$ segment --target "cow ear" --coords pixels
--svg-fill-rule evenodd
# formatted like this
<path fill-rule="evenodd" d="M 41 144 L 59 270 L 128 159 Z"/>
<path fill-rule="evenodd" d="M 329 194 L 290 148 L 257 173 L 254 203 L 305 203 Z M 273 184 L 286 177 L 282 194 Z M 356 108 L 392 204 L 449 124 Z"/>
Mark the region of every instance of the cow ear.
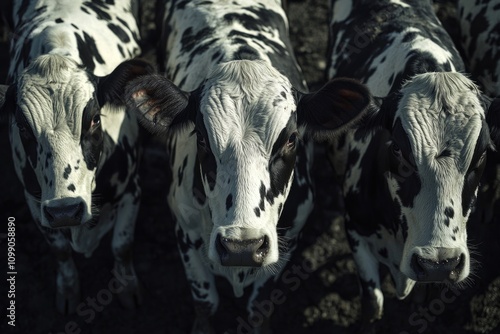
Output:
<path fill-rule="evenodd" d="M 166 135 L 170 132 L 186 126 L 194 124 L 197 102 L 196 104 L 197 91 L 190 93 L 181 90 L 169 80 L 163 76 L 159 75 L 148 75 L 135 79 L 126 87 L 125 94 L 127 101 L 127 105 L 135 111 L 141 124 L 151 133 L 157 135 Z"/>
<path fill-rule="evenodd" d="M 337 78 L 330 81 L 315 93 L 303 94 L 300 98 L 297 111 L 298 115 L 298 126 L 306 126 L 306 134 L 310 135 L 316 140 L 322 140 L 331 138 L 355 126 L 357 122 L 361 120 L 363 116 L 368 110 L 372 100 L 372 96 L 366 86 L 353 79 L 343 78 Z"/>
<path fill-rule="evenodd" d="M 11 86 L 5 85 L 0 85 L 0 122 L 3 123 L 9 118 L 9 114 L 13 114 L 15 110 L 16 96 L 16 88 L 15 84 L 9 85 Z"/>
<path fill-rule="evenodd" d="M 500 97 L 492 99 L 488 107 L 487 108 L 486 117 L 486 121 L 490 129 L 491 138 L 498 151 L 500 144 Z"/>
<path fill-rule="evenodd" d="M 398 109 L 401 94 L 398 92 L 394 92 L 383 98 L 379 97 L 373 97 L 372 112 L 367 115 L 363 120 L 359 127 L 362 132 L 366 134 L 379 129 L 384 129 L 388 131 L 392 132 L 392 128 L 394 123 L 396 112 Z"/>
<path fill-rule="evenodd" d="M 134 59 L 123 62 L 115 68 L 112 73 L 104 77 L 98 78 L 98 83 L 97 96 L 98 102 L 101 107 L 106 103 L 110 103 L 114 105 L 125 105 L 124 91 L 127 83 L 140 76 L 155 73 L 154 67 L 147 62 L 139 59 Z"/>

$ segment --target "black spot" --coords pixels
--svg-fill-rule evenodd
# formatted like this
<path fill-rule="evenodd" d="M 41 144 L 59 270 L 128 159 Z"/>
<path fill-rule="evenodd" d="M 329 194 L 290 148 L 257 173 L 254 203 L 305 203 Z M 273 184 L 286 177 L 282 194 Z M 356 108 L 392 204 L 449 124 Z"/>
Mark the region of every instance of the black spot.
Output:
<path fill-rule="evenodd" d="M 85 32 L 82 32 L 83 38 L 77 33 L 75 33 L 75 37 L 77 41 L 77 45 L 80 57 L 84 65 L 88 71 L 92 73 L 95 69 L 95 65 L 94 60 L 101 64 L 106 63 L 100 54 L 95 42 L 94 38 L 89 35 Z"/>
<path fill-rule="evenodd" d="M 130 42 L 130 38 L 128 34 L 119 26 L 112 23 L 108 23 L 107 25 L 110 30 L 119 38 L 121 42 L 125 43 L 129 43 Z"/>
<path fill-rule="evenodd" d="M 65 21 L 63 19 L 59 18 L 55 20 L 55 23 L 62 23 Z"/>
<path fill-rule="evenodd" d="M 232 194 L 229 194 L 226 199 L 226 209 L 228 212 L 231 207 L 232 207 L 233 203 L 232 198 Z"/>
<path fill-rule="evenodd" d="M 102 20 L 109 21 L 111 20 L 111 16 L 106 12 L 107 6 L 102 2 L 92 1 L 94 2 L 86 2 L 82 5 L 89 7 L 89 9 L 95 12 L 96 14 L 98 19 Z M 84 7 L 81 8 L 84 9 Z"/>
<path fill-rule="evenodd" d="M 444 221 L 445 224 L 448 228 L 450 224 L 450 219 L 448 218 L 447 217 Z"/>
<path fill-rule="evenodd" d="M 244 276 L 244 272 L 240 272 L 238 275 L 238 276 L 240 283 L 242 283 L 244 279 L 245 275 Z"/>
<path fill-rule="evenodd" d="M 471 162 L 464 179 L 464 185 L 462 191 L 462 212 L 463 216 L 467 215 L 468 211 L 474 207 L 476 200 L 476 191 L 477 189 L 486 164 L 486 158 L 482 158 L 490 142 L 490 136 L 487 123 L 483 119 L 483 126 L 477 140 Z"/>
<path fill-rule="evenodd" d="M 453 208 L 449 207 L 447 207 L 444 212 L 446 216 L 452 219 L 454 218 L 454 212 Z"/>
<path fill-rule="evenodd" d="M 260 210 L 257 206 L 254 210 L 255 213 L 257 217 L 260 217 Z"/>
<path fill-rule="evenodd" d="M 74 184 L 70 184 L 67 188 L 69 190 L 73 192 L 75 192 L 76 188 L 75 188 Z"/>
<path fill-rule="evenodd" d="M 387 258 L 388 256 L 388 252 L 386 248 L 385 247 L 380 249 L 379 249 L 378 253 L 384 258 Z"/>
<path fill-rule="evenodd" d="M 407 220 L 405 216 L 403 216 L 402 219 L 401 224 L 402 228 L 403 236 L 404 241 L 406 241 L 408 234 L 408 225 Z"/>
<path fill-rule="evenodd" d="M 259 189 L 260 197 L 261 197 L 260 200 L 259 206 L 260 210 L 264 211 L 265 208 L 264 203 L 264 199 L 266 196 L 266 188 L 263 182 L 261 180 L 261 185 Z"/>
<path fill-rule="evenodd" d="M 455 227 L 452 231 L 454 234 L 458 233 L 459 229 L 459 227 Z"/>
<path fill-rule="evenodd" d="M 178 185 L 180 186 L 182 183 L 184 172 L 187 165 L 188 160 L 188 156 L 186 155 L 183 161 L 182 166 L 179 167 L 178 172 Z"/>
<path fill-rule="evenodd" d="M 255 60 L 260 58 L 259 54 L 254 48 L 250 47 L 247 45 L 243 45 L 235 52 L 234 57 L 235 59 L 244 60 Z"/>
<path fill-rule="evenodd" d="M 68 164 L 66 168 L 65 167 L 63 176 L 65 180 L 66 179 L 67 180 L 68 179 L 70 174 L 72 170 L 70 165 Z"/>
<path fill-rule="evenodd" d="M 286 144 L 293 133 L 296 132 L 297 126 L 296 114 L 294 112 L 290 117 L 285 128 L 283 128 L 273 146 L 271 154 L 272 154 L 269 164 L 270 180 L 272 195 L 277 196 L 284 193 L 286 187 L 290 182 L 291 173 L 294 169 L 297 155 L 296 145 L 289 149 Z"/>

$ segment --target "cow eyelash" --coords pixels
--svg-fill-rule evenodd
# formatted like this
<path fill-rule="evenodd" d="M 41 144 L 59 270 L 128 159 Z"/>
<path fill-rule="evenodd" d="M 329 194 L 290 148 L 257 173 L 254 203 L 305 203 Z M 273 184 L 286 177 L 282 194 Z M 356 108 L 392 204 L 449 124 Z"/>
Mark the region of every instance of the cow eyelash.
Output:
<path fill-rule="evenodd" d="M 393 142 L 391 146 L 391 151 L 396 157 L 401 158 L 402 156 L 401 148 L 395 143 Z"/>
<path fill-rule="evenodd" d="M 101 123 L 101 114 L 97 114 L 93 116 L 91 121 L 91 125 L 90 127 L 91 129 L 100 125 Z"/>
<path fill-rule="evenodd" d="M 297 132 L 293 132 L 295 133 L 292 133 L 288 139 L 288 140 L 285 145 L 288 149 L 291 149 L 295 147 L 296 145 L 298 133 Z"/>
<path fill-rule="evenodd" d="M 392 142 L 390 150 L 391 150 L 391 152 L 397 160 L 398 161 L 397 166 L 397 171 L 394 173 L 400 177 L 405 178 L 411 175 L 416 172 L 416 168 L 406 160 L 402 153 L 401 149 L 397 143 L 393 142 Z"/>
<path fill-rule="evenodd" d="M 201 148 L 206 148 L 206 142 L 205 138 L 202 133 L 198 130 L 196 130 L 197 142 L 198 146 L 203 147 Z"/>

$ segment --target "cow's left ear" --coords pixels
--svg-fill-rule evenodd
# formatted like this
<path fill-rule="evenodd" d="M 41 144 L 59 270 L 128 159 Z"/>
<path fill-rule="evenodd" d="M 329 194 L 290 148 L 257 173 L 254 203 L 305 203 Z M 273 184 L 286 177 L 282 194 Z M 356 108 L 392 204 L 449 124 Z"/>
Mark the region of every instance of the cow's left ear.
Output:
<path fill-rule="evenodd" d="M 490 129 L 491 138 L 498 151 L 500 147 L 500 96 L 491 100 L 488 99 L 489 105 L 486 110 L 486 121 Z"/>
<path fill-rule="evenodd" d="M 125 105 L 126 101 L 124 95 L 125 88 L 128 83 L 136 78 L 141 76 L 155 73 L 155 70 L 153 66 L 147 62 L 139 59 L 134 59 L 123 62 L 115 68 L 112 73 L 104 77 L 98 78 L 98 82 L 97 97 L 99 106 L 102 106 L 106 103 L 110 103 L 116 105 Z"/>
<path fill-rule="evenodd" d="M 367 87 L 356 80 L 345 78 L 332 79 L 317 92 L 298 95 L 299 100 L 297 109 L 298 119 L 298 125 L 306 127 L 306 134 L 311 136 L 316 140 L 322 140 L 331 138 L 353 127 L 363 116 L 367 111 L 372 99 L 372 97 Z"/>

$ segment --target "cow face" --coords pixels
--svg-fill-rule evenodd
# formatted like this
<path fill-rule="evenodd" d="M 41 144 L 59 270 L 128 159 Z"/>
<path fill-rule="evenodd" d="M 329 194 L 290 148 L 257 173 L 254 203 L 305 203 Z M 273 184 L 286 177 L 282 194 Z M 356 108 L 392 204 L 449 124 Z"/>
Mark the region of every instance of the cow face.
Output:
<path fill-rule="evenodd" d="M 159 76 L 144 78 L 133 83 L 127 92 L 132 106 L 136 107 L 143 124 L 152 132 L 178 135 L 176 141 L 193 141 L 196 152 L 192 152 L 197 158 L 193 187 L 193 193 L 203 192 L 202 200 L 210 218 L 208 245 L 208 257 L 213 263 L 224 266 L 260 267 L 276 263 L 280 257 L 277 225 L 292 182 L 296 157 L 303 136 L 308 132 L 324 135 L 331 134 L 343 127 L 350 120 L 357 117 L 369 102 L 370 98 L 366 89 L 354 81 L 343 80 L 333 81 L 318 93 L 303 95 L 295 91 L 287 78 L 263 61 L 238 60 L 221 64 L 215 67 L 208 79 L 195 92 L 187 93 L 181 91 L 166 79 Z M 181 124 L 184 134 L 181 138 Z"/>
<path fill-rule="evenodd" d="M 91 222 L 93 218 L 92 192 L 95 187 L 96 173 L 103 148 L 104 131 L 101 122 L 101 106 L 107 102 L 119 103 L 118 89 L 126 82 L 128 76 L 133 76 L 131 69 L 135 66 L 139 72 L 148 66 L 144 63 L 128 63 L 121 66 L 109 76 L 104 78 L 93 77 L 72 61 L 64 57 L 55 55 L 45 55 L 37 58 L 26 69 L 15 84 L 9 87 L 2 109 L 12 117 L 10 135 L 16 172 L 24 185 L 28 204 L 35 220 L 40 222 L 42 226 L 54 228 L 77 226 Z"/>
<path fill-rule="evenodd" d="M 485 165 L 486 150 L 490 144 L 490 138 L 479 91 L 471 81 L 459 73 L 429 73 L 416 76 L 404 85 L 397 98 L 389 96 L 381 107 L 395 110 L 392 125 L 392 139 L 388 145 L 388 171 L 385 176 L 395 206 L 401 208 L 399 217 L 405 243 L 400 265 L 400 270 L 411 279 L 418 281 L 439 281 L 460 282 L 468 276 L 470 259 L 467 243 L 466 223 L 475 202 L 479 181 Z"/>

